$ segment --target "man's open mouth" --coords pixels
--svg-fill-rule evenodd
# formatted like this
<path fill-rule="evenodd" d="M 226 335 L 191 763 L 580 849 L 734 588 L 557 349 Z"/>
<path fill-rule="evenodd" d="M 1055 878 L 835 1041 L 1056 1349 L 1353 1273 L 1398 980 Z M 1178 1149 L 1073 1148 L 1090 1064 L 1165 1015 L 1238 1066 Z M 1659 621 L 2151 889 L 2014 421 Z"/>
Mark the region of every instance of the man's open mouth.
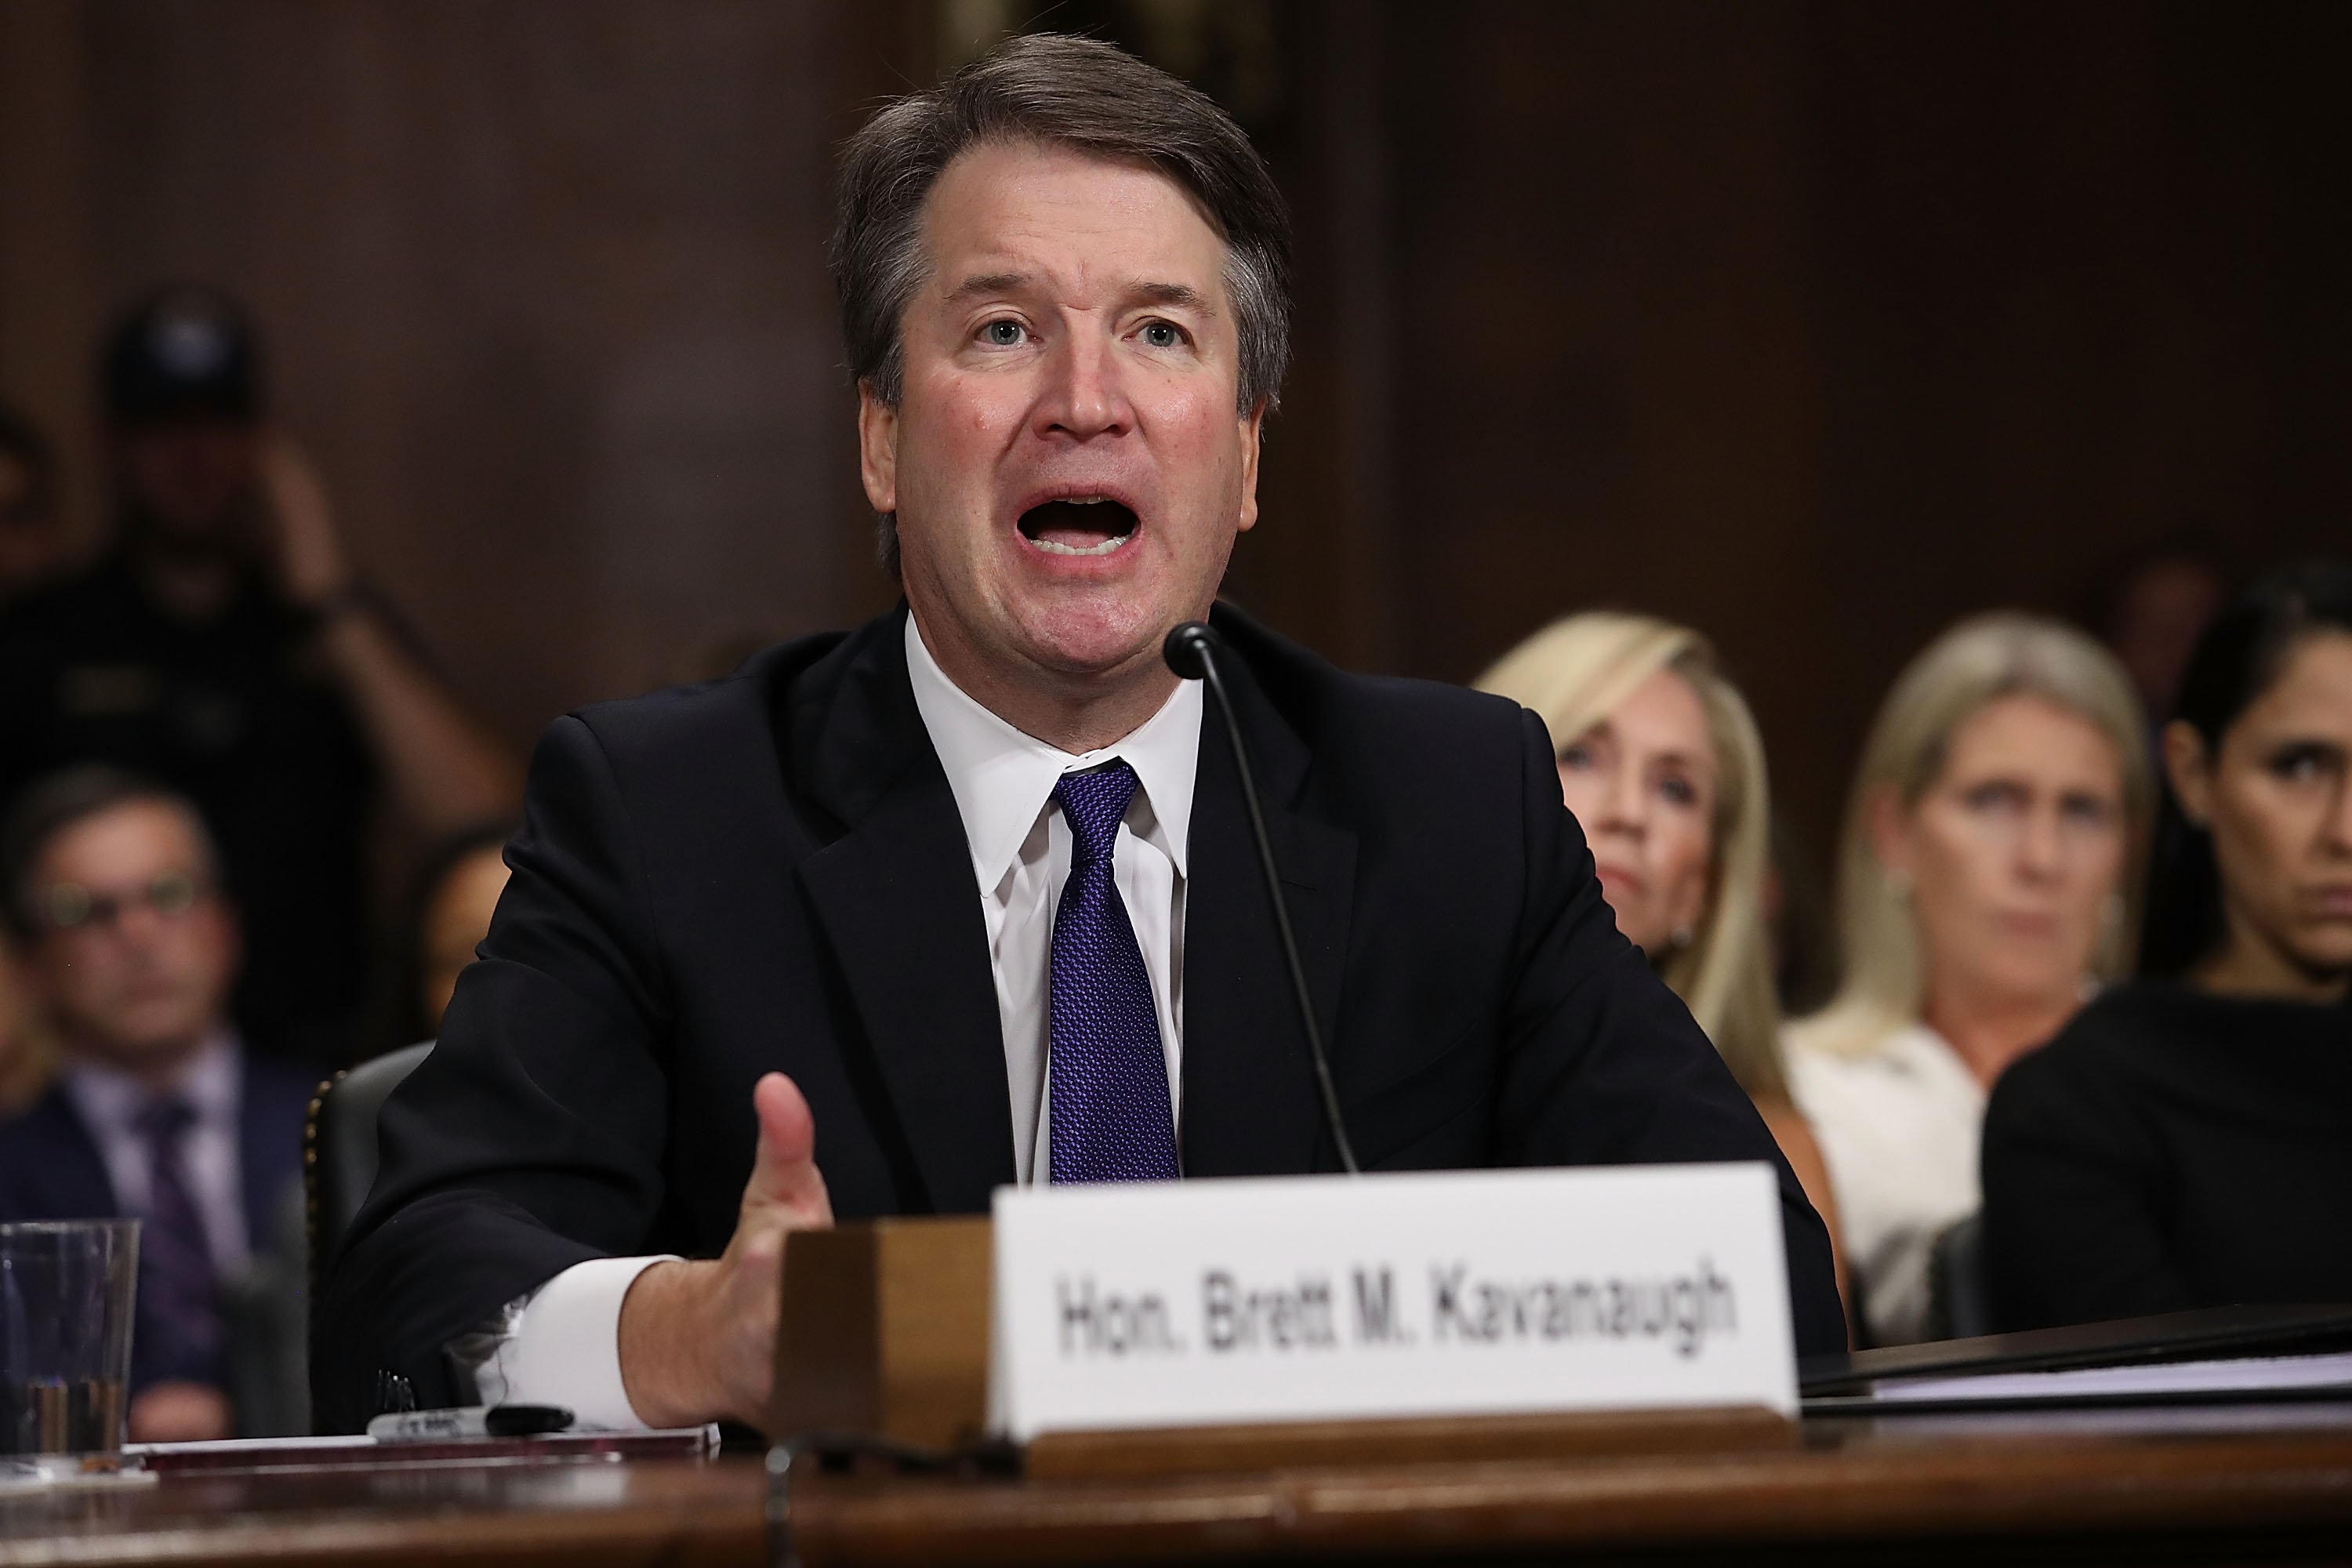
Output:
<path fill-rule="evenodd" d="M 1076 497 L 1045 502 L 1022 514 L 1017 525 L 1024 537 L 1045 553 L 1077 557 L 1092 557 L 1108 555 L 1125 544 L 1138 528 L 1138 517 L 1127 505 L 1108 497 Z"/>

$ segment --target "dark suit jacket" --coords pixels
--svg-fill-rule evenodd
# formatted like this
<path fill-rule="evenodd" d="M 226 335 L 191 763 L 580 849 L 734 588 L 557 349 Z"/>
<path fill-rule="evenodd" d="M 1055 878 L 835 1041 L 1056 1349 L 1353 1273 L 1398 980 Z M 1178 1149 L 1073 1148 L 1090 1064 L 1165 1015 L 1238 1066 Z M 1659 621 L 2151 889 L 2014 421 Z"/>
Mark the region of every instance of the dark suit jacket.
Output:
<path fill-rule="evenodd" d="M 982 1212 L 1015 1171 L 1000 1017 L 962 823 L 908 684 L 901 609 L 856 631 L 780 645 L 721 682 L 591 708 L 555 723 L 537 749 L 510 881 L 478 963 L 461 979 L 436 1051 L 390 1099 L 380 1121 L 383 1171 L 325 1284 L 312 1342 L 322 1427 L 352 1426 L 370 1415 L 380 1370 L 407 1378 L 425 1404 L 454 1397 L 442 1348 L 571 1264 L 609 1254 L 717 1255 L 730 1235 L 756 1141 L 751 1087 L 768 1069 L 792 1074 L 813 1106 L 818 1159 L 837 1215 Z M 1394 1169 L 1756 1159 L 1780 1164 L 1800 1349 L 1843 1347 L 1826 1235 L 1755 1111 L 1684 1007 L 1614 928 L 1539 721 L 1507 701 L 1441 685 L 1347 676 L 1220 606 L 1236 703 L 1352 1141 L 1367 1167 Z M 1187 858 L 1181 1161 L 1192 1177 L 1334 1170 L 1223 727 L 1204 724 Z"/>
<path fill-rule="evenodd" d="M 121 1217 L 127 1212 L 116 1194 L 97 1142 L 61 1085 L 54 1086 L 26 1110 L 0 1125 L 0 1221 Z M 239 1139 L 241 1198 L 249 1244 L 257 1252 L 267 1249 L 280 1227 L 277 1219 L 289 1186 L 299 1179 L 303 1121 L 317 1083 L 310 1076 L 244 1053 Z M 133 1390 L 171 1370 L 148 1365 L 134 1335 Z"/>

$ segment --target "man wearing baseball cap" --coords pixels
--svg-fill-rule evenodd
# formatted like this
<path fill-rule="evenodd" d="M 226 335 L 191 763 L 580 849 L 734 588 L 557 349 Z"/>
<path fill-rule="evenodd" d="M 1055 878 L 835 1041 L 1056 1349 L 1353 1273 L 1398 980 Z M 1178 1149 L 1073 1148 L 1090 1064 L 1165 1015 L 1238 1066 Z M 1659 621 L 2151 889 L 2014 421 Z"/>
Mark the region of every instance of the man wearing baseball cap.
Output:
<path fill-rule="evenodd" d="M 236 1008 L 246 1035 L 262 1047 L 322 1059 L 341 1055 L 362 994 L 365 835 L 374 800 L 382 794 L 426 837 L 510 812 L 518 788 L 513 764 L 444 689 L 343 552 L 325 491 L 312 465 L 268 420 L 258 338 L 237 303 L 215 289 L 182 285 L 151 295 L 123 316 L 104 348 L 101 382 L 114 500 L 114 537 L 94 566 L 11 607 L 0 621 L 0 799 L 51 768 L 93 761 L 139 770 L 194 799 L 221 844 L 226 879 L 245 912 L 251 961 Z"/>

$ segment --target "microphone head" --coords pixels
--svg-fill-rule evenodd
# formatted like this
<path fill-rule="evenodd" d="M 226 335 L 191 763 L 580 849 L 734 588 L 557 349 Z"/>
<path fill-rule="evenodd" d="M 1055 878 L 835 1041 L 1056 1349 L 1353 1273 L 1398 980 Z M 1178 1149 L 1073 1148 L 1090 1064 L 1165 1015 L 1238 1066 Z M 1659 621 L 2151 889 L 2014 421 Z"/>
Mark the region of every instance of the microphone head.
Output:
<path fill-rule="evenodd" d="M 1163 658 L 1171 670 L 1183 679 L 1202 679 L 1207 676 L 1211 657 L 1221 643 L 1217 634 L 1205 622 L 1192 621 L 1179 624 L 1168 635 L 1163 645 Z"/>

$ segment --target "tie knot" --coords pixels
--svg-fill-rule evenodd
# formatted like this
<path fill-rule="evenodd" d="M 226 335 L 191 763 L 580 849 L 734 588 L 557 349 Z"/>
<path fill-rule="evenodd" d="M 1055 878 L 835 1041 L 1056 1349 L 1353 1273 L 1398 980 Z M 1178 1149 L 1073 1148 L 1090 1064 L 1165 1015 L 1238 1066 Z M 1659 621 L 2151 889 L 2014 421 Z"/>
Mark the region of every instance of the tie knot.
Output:
<path fill-rule="evenodd" d="M 133 1119 L 133 1128 L 151 1144 L 167 1146 L 176 1143 L 196 1120 L 194 1110 L 184 1097 L 175 1093 L 156 1095 L 139 1109 Z"/>
<path fill-rule="evenodd" d="M 1072 828 L 1074 838 L 1073 863 L 1081 865 L 1111 858 L 1118 831 L 1139 782 L 1131 766 L 1121 760 L 1090 771 L 1063 774 L 1053 792 Z"/>

